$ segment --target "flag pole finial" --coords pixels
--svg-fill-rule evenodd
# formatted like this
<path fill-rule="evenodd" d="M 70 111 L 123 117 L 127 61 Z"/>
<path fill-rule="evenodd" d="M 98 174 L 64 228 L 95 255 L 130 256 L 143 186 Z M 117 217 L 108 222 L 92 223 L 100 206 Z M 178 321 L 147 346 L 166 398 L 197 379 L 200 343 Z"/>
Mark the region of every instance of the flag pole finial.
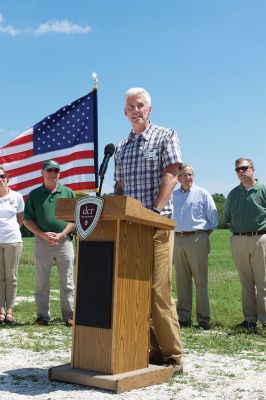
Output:
<path fill-rule="evenodd" d="M 94 88 L 97 89 L 98 87 L 98 76 L 96 72 L 93 72 L 92 74 L 92 78 L 94 82 Z"/>

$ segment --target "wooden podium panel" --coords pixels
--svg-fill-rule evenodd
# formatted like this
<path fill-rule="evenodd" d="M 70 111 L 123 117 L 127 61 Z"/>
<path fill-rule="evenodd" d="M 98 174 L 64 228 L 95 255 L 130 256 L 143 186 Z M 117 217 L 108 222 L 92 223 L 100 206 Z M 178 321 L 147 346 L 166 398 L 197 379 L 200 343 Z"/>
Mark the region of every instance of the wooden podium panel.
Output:
<path fill-rule="evenodd" d="M 77 325 L 75 322 L 73 333 L 72 354 L 71 365 L 73 368 L 77 368 L 102 372 L 111 371 L 111 354 L 110 350 L 112 347 L 112 329 L 104 329 L 93 327 L 88 327 Z M 92 233 L 85 241 L 111 241 L 115 243 L 117 234 L 117 221 L 104 221 L 100 220 L 97 225 L 96 229 Z M 77 245 L 77 253 L 79 253 L 79 248 L 80 238 L 78 238 Z M 115 265 L 116 246 L 114 246 L 114 258 L 113 262 Z M 76 273 L 78 282 L 79 277 L 78 272 L 78 260 Z M 76 299 L 77 293 L 75 293 L 75 312 L 76 314 Z M 116 267 L 114 264 L 113 275 Z M 98 268 L 96 264 L 94 268 Z M 88 264 L 90 261 L 88 258 Z M 74 322 L 75 320 L 75 315 L 74 316 Z"/>
<path fill-rule="evenodd" d="M 149 329 L 150 307 L 150 282 L 153 247 L 152 238 L 153 228 L 148 226 L 143 227 L 135 223 L 124 221 L 117 222 L 101 221 L 99 225 L 87 240 L 92 242 L 101 239 L 102 241 L 113 240 L 115 244 L 114 260 L 111 328 L 107 329 L 79 326 L 76 321 L 73 340 L 72 367 L 112 374 L 116 374 L 148 367 Z M 150 266 L 143 269 L 143 265 Z"/>
<path fill-rule="evenodd" d="M 134 223 L 121 222 L 119 250 L 120 256 L 117 274 L 114 301 L 113 316 L 114 326 L 113 324 L 114 335 L 118 340 L 114 341 L 114 345 L 113 354 L 117 356 L 113 363 L 113 372 L 111 372 L 116 374 L 148 367 L 149 333 L 150 309 L 151 287 L 151 273 L 153 257 L 153 228 L 146 226 L 144 227 Z"/>

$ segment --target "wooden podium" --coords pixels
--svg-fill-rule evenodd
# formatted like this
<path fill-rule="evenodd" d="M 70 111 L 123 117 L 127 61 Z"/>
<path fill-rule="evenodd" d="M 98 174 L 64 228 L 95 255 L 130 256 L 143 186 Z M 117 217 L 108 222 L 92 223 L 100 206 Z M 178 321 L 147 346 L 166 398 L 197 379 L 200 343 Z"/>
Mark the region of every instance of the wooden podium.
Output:
<path fill-rule="evenodd" d="M 49 379 L 82 384 L 113 390 L 119 392 L 158 383 L 166 382 L 172 375 L 172 369 L 153 365 L 149 365 L 149 333 L 151 289 L 151 274 L 153 259 L 153 234 L 155 228 L 171 230 L 175 225 L 174 221 L 153 212 L 143 207 L 140 202 L 130 197 L 120 196 L 106 196 L 104 200 L 103 210 L 99 221 L 94 231 L 84 240 L 78 237 L 77 246 L 75 305 L 71 364 L 49 368 Z M 74 218 L 76 199 L 59 199 L 57 206 L 56 215 L 58 219 L 73 222 Z"/>

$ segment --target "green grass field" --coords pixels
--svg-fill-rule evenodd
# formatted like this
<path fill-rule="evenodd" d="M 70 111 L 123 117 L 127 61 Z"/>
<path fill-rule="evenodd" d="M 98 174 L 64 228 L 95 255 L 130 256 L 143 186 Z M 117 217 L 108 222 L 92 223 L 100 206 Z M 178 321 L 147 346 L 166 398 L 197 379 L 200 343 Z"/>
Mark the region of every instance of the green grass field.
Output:
<path fill-rule="evenodd" d="M 242 321 L 241 300 L 240 286 L 236 270 L 232 261 L 229 243 L 230 232 L 226 230 L 217 230 L 211 236 L 211 251 L 209 259 L 209 294 L 211 309 L 212 331 L 203 331 L 193 328 L 186 328 L 181 330 L 185 352 L 193 351 L 202 352 L 212 352 L 231 355 L 245 351 L 251 357 L 259 357 L 266 360 L 265 352 L 266 344 L 265 330 L 259 329 L 257 333 L 241 333 L 234 330 L 233 325 Z M 12 327 L 4 326 L 0 329 L 12 329 L 14 340 L 12 345 L 37 351 L 53 349 L 65 349 L 71 347 L 71 329 L 64 326 L 60 319 L 60 311 L 58 275 L 55 267 L 52 268 L 51 281 L 51 323 L 47 328 L 32 325 L 36 317 L 34 299 L 33 301 L 35 282 L 33 260 L 33 238 L 24 238 L 24 248 L 19 268 L 18 283 L 18 297 L 19 301 L 14 310 L 15 322 Z M 174 286 L 172 295 L 176 297 Z M 0 335 L 0 344 L 2 340 Z"/>

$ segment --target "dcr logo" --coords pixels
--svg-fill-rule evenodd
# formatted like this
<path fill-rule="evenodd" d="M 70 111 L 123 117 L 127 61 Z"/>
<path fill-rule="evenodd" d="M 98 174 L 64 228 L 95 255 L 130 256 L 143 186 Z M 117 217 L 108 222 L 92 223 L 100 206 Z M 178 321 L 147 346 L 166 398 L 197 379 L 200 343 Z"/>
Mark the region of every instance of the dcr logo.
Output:
<path fill-rule="evenodd" d="M 94 211 L 94 208 L 89 208 L 87 205 L 84 209 L 83 207 L 82 214 L 85 215 L 93 215 Z"/>

